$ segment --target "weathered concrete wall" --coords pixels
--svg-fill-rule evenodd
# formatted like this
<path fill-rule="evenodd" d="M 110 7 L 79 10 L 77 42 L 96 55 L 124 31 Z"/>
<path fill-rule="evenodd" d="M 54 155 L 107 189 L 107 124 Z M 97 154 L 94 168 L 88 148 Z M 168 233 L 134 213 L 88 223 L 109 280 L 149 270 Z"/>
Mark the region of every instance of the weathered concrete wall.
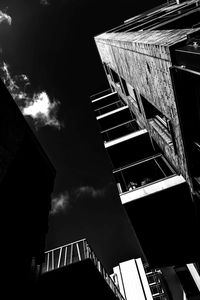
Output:
<path fill-rule="evenodd" d="M 179 172 L 189 181 L 188 174 L 179 122 L 172 83 L 169 69 L 172 65 L 170 51 L 170 47 L 182 41 L 186 40 L 188 34 L 196 30 L 194 29 L 183 29 L 179 30 L 144 31 L 121 33 L 105 33 L 96 37 L 95 40 L 102 61 L 106 63 L 122 77 L 137 91 L 138 95 L 141 95 L 153 105 L 171 121 L 176 144 L 177 152 L 176 154 L 172 143 L 168 143 L 161 133 L 149 124 L 147 124 L 144 109 L 142 109 L 142 116 L 132 102 L 130 105 L 138 119 L 138 123 L 145 124 L 151 135 L 162 149 L 175 168 Z M 140 106 L 143 108 L 142 102 L 139 96 Z"/>

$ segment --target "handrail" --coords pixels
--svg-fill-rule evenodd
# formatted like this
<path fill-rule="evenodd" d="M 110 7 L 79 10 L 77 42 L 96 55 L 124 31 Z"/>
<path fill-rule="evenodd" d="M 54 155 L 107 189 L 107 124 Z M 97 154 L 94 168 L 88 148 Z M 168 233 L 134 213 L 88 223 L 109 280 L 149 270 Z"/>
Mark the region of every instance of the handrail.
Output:
<path fill-rule="evenodd" d="M 99 112 L 99 111 L 114 105 L 115 104 L 117 104 L 122 103 L 123 106 L 125 104 L 123 103 L 122 102 L 119 98 L 117 101 L 114 101 L 110 103 L 100 107 L 94 110 L 95 113 Z"/>
<path fill-rule="evenodd" d="M 119 168 L 113 170 L 113 173 L 115 173 L 119 172 L 128 168 L 130 168 L 136 165 L 144 163 L 147 161 L 155 159 L 158 157 L 162 157 L 163 159 L 163 155 L 160 153 L 158 153 L 158 154 L 150 156 L 144 159 L 142 159 L 133 163 L 129 164 Z"/>
<path fill-rule="evenodd" d="M 44 262 L 42 273 L 48 272 L 59 268 L 65 266 L 72 264 L 78 261 L 82 261 L 88 259 L 92 260 L 92 261 L 105 280 L 119 300 L 124 300 L 124 299 L 119 290 L 110 276 L 102 264 L 99 260 L 96 255 L 92 249 L 88 244 L 85 238 L 71 243 L 46 251 L 45 254 L 45 264 Z"/>
<path fill-rule="evenodd" d="M 106 89 L 102 91 L 91 95 L 90 98 L 91 100 L 97 96 L 101 95 L 109 91 L 111 91 L 111 89 L 109 88 L 107 89 Z"/>
<path fill-rule="evenodd" d="M 70 245 L 78 243 L 85 240 L 86 242 L 86 238 L 82 239 L 81 239 L 71 243 L 63 245 L 64 246 L 60 246 L 56 248 L 55 248 L 45 251 L 45 254 L 49 252 L 57 250 L 64 247 L 70 246 Z"/>
<path fill-rule="evenodd" d="M 117 297 L 121 300 L 124 300 L 123 296 L 122 296 L 120 291 L 118 287 L 115 284 L 113 280 L 107 272 L 106 270 L 100 261 L 99 261 L 91 247 L 87 244 L 88 248 L 91 253 L 91 257 L 90 257 L 93 261 L 97 268 L 104 278 Z"/>
<path fill-rule="evenodd" d="M 123 126 L 133 122 L 136 122 L 136 118 L 134 119 L 132 119 L 123 123 L 121 123 L 115 126 L 109 128 L 105 130 L 102 130 L 101 133 L 102 134 L 115 129 Z"/>
<path fill-rule="evenodd" d="M 136 162 L 117 169 L 113 170 L 113 174 L 115 177 L 117 181 L 118 190 L 120 195 L 123 194 L 129 193 L 131 191 L 140 189 L 146 187 L 146 186 L 154 184 L 164 180 L 176 176 L 176 174 L 173 169 L 169 168 L 169 167 L 162 154 L 158 154 L 146 158 L 145 160 L 141 160 Z M 144 163 L 148 161 L 153 161 L 155 165 L 159 169 L 161 173 L 160 173 L 156 176 L 143 178 L 137 177 L 132 178 L 129 173 L 126 173 L 126 170 L 133 168 L 138 165 L 139 165 Z M 165 169 L 163 169 L 158 160 L 158 158 L 160 158 L 165 162 L 168 167 L 168 171 L 170 171 L 170 173 L 166 173 Z"/>
<path fill-rule="evenodd" d="M 135 189 L 131 190 L 122 191 L 120 194 L 120 196 L 123 195 L 128 194 L 128 193 L 136 191 L 140 189 L 146 188 L 148 186 L 156 184 L 164 180 L 170 179 L 171 178 L 177 176 L 177 174 L 173 174 L 166 176 L 166 177 L 155 180 L 140 186 L 136 187 Z"/>

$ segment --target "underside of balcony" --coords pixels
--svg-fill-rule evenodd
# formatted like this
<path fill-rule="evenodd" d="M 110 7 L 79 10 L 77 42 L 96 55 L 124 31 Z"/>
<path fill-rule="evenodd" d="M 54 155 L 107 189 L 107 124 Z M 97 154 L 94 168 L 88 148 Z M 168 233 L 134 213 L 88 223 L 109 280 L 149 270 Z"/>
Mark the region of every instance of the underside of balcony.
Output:
<path fill-rule="evenodd" d="M 132 199 L 121 199 L 124 207 L 135 230 L 147 259 L 151 267 L 161 267 L 176 264 L 184 264 L 190 262 L 198 261 L 200 251 L 198 243 L 198 222 L 188 185 L 185 181 L 177 183 L 164 188 L 159 189 L 155 192 L 147 194 L 142 197 L 134 197 L 134 193 L 137 193 L 137 189 L 130 192 L 129 194 Z M 120 197 L 124 197 L 123 193 Z"/>
<path fill-rule="evenodd" d="M 42 274 L 40 279 L 38 283 L 38 297 L 44 297 L 44 299 L 62 299 L 63 297 L 67 299 L 85 299 L 89 300 L 100 299 L 107 299 L 114 300 L 118 299 L 113 292 L 108 284 L 102 276 L 90 258 L 85 260 L 50 271 Z"/>

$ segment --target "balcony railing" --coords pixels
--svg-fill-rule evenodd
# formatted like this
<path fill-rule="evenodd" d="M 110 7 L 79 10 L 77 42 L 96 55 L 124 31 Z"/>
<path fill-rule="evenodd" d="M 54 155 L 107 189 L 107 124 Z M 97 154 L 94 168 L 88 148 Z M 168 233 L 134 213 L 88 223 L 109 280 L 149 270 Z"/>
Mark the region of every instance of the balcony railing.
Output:
<path fill-rule="evenodd" d="M 124 104 L 120 99 L 112 103 L 110 103 L 107 105 L 105 105 L 99 108 L 94 110 L 96 116 L 100 116 L 112 111 L 124 106 L 126 105 Z"/>
<path fill-rule="evenodd" d="M 153 299 L 158 300 L 169 300 L 168 294 L 163 280 L 163 275 L 161 270 L 159 269 L 153 269 L 149 268 L 148 264 L 146 264 L 145 269 L 145 271 L 147 279 L 152 295 Z"/>
<path fill-rule="evenodd" d="M 106 130 L 101 131 L 101 132 L 104 142 L 108 142 L 109 141 L 114 140 L 121 137 L 133 132 L 135 132 L 139 130 L 139 127 L 136 120 L 134 119 L 112 127 Z"/>
<path fill-rule="evenodd" d="M 146 185 L 154 183 L 174 174 L 174 171 L 166 160 L 161 154 L 157 154 L 157 155 L 149 157 L 145 159 L 129 165 L 123 167 L 115 170 L 113 172 L 117 185 L 120 194 L 140 188 Z"/>
<path fill-rule="evenodd" d="M 110 93 L 111 91 L 111 89 L 109 88 L 107 89 L 102 91 L 94 94 L 90 97 L 91 101 L 95 100 L 96 99 L 104 96 Z"/>
<path fill-rule="evenodd" d="M 44 273 L 50 271 L 69 265 L 88 259 L 90 259 L 94 264 L 94 265 L 101 274 L 104 279 L 112 290 L 113 292 L 119 300 L 124 300 L 124 299 L 120 292 L 118 288 L 103 266 L 102 264 L 96 256 L 94 252 L 88 244 L 85 238 L 81 240 L 72 243 L 61 246 L 45 252 L 45 261 L 42 268 L 42 273 Z"/>

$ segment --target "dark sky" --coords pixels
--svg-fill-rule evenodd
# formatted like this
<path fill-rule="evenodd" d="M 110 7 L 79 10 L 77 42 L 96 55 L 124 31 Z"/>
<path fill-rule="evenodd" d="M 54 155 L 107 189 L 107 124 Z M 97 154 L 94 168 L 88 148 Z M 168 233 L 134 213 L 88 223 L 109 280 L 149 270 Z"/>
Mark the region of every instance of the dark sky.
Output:
<path fill-rule="evenodd" d="M 108 87 L 105 78 L 93 37 L 98 34 L 118 25 L 125 20 L 137 14 L 162 3 L 164 1 L 106 0 L 97 1 L 91 0 L 51 0 L 47 1 L 31 0 L 0 0 L 0 11 L 4 10 L 12 19 L 12 25 L 0 24 L 0 46 L 2 50 L 2 59 L 8 63 L 12 74 L 26 74 L 29 78 L 33 90 L 45 90 L 51 99 L 59 100 L 58 119 L 65 125 L 59 130 L 46 125 L 35 130 L 31 118 L 28 121 L 56 169 L 57 173 L 53 198 L 58 199 L 65 199 L 65 207 L 56 213 L 51 215 L 49 219 L 49 230 L 46 246 L 49 249 L 86 237 L 98 256 L 105 266 L 109 269 L 120 261 L 140 256 L 141 253 L 134 234 L 121 205 L 113 179 L 109 160 L 105 152 L 91 108 L 89 96 Z"/>

